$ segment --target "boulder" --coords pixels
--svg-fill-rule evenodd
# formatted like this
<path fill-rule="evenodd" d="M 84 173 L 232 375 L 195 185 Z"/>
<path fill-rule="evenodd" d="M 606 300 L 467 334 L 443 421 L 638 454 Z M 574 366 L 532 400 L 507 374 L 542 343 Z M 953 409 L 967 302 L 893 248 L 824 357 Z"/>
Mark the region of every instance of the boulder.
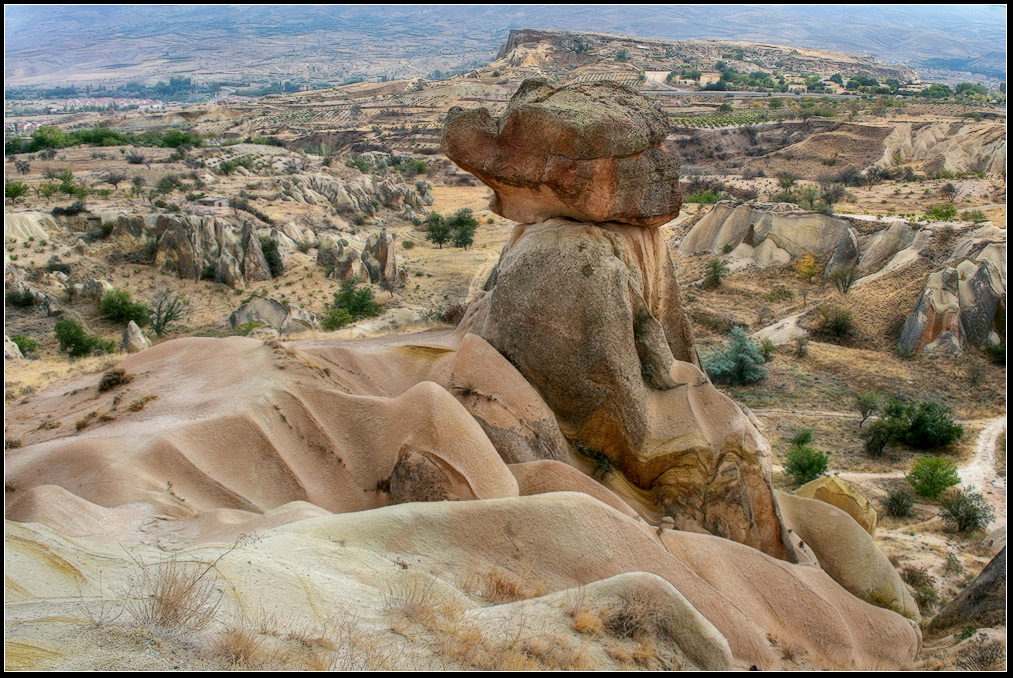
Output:
<path fill-rule="evenodd" d="M 315 315 L 297 306 L 286 306 L 272 299 L 264 297 L 254 297 L 231 314 L 229 318 L 229 326 L 233 328 L 239 327 L 248 323 L 258 323 L 264 327 L 270 328 L 281 334 L 285 334 L 320 329 L 320 325 Z"/>
<path fill-rule="evenodd" d="M 840 509 L 849 515 L 871 535 L 875 535 L 876 528 L 878 524 L 878 514 L 872 505 L 856 488 L 846 481 L 838 477 L 830 476 L 824 476 L 802 486 L 793 493 L 797 496 L 822 501 Z"/>
<path fill-rule="evenodd" d="M 4 344 L 5 360 L 10 359 L 23 359 L 23 355 L 18 345 L 5 334 L 4 335 Z"/>
<path fill-rule="evenodd" d="M 131 320 L 123 332 L 121 346 L 127 353 L 136 353 L 144 350 L 150 347 L 150 343 L 144 335 L 139 326 L 132 320 Z"/>
<path fill-rule="evenodd" d="M 78 238 L 75 242 L 72 247 L 75 252 L 83 256 L 87 256 L 90 251 L 88 244 L 82 239 Z"/>
<path fill-rule="evenodd" d="M 97 302 L 101 300 L 106 293 L 114 290 L 114 286 L 105 280 L 97 279 L 92 279 L 85 283 L 82 289 L 82 293 L 84 297 L 91 299 Z"/>
<path fill-rule="evenodd" d="M 442 146 L 447 156 L 462 168 L 475 174 L 495 191 L 491 209 L 502 216 L 521 223 L 532 223 L 555 217 L 591 222 L 615 222 L 655 228 L 677 216 L 681 205 L 678 158 L 665 147 L 669 121 L 654 101 L 612 81 L 555 86 L 542 79 L 525 80 L 511 99 L 505 111 L 497 120 L 485 108 L 466 110 L 456 106 L 448 112 Z"/>
<path fill-rule="evenodd" d="M 861 258 L 859 269 L 864 274 L 872 273 L 879 270 L 899 252 L 911 246 L 915 242 L 916 232 L 910 225 L 902 221 L 895 221 L 890 227 L 863 238 L 861 246 Z"/>

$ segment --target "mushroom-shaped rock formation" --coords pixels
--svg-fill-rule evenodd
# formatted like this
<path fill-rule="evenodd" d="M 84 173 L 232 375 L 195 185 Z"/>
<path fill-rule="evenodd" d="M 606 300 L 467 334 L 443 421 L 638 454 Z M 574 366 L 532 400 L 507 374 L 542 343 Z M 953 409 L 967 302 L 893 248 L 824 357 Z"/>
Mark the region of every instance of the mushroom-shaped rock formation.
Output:
<path fill-rule="evenodd" d="M 614 474 L 644 513 L 671 517 L 680 529 L 710 532 L 794 561 L 796 556 L 780 518 L 770 481 L 771 448 L 740 409 L 712 386 L 701 370 L 670 254 L 655 225 L 678 214 L 677 162 L 662 149 L 664 122 L 647 98 L 612 84 L 552 87 L 541 80 L 524 83 L 498 122 L 485 111 L 450 111 L 443 144 L 452 160 L 474 172 L 497 192 L 495 210 L 526 223 L 516 227 L 482 293 L 469 307 L 457 335 L 478 334 L 515 366 L 554 413 L 562 434 L 599 474 Z"/>
<path fill-rule="evenodd" d="M 616 83 L 602 82 L 555 86 L 542 79 L 529 79 L 520 86 L 500 118 L 493 118 L 488 110 L 452 108 L 447 119 L 443 147 L 447 156 L 462 168 L 476 175 L 496 192 L 490 209 L 506 218 L 523 223 L 535 223 L 555 216 L 590 222 L 614 221 L 639 226 L 657 227 L 678 215 L 681 205 L 678 159 L 665 148 L 668 120 L 650 99 Z"/>

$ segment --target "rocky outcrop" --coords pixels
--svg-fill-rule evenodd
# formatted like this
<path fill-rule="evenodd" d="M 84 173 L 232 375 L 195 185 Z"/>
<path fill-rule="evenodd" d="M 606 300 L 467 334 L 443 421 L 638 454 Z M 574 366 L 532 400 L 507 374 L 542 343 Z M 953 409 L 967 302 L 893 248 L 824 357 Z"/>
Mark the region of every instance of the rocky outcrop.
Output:
<path fill-rule="evenodd" d="M 914 309 L 905 321 L 898 347 L 901 351 L 910 352 L 921 350 L 937 351 L 945 355 L 958 355 L 969 345 L 980 347 L 1005 334 L 1006 294 L 1005 257 L 1005 242 L 986 244 L 976 250 L 977 259 L 966 258 L 928 276 L 925 288 Z M 970 254 L 975 253 L 974 248 L 966 249 L 958 242 L 958 251 Z"/>
<path fill-rule="evenodd" d="M 364 175 L 358 179 L 348 180 L 322 173 L 305 174 L 301 173 L 278 179 L 276 183 L 281 191 L 281 199 L 302 203 L 331 207 L 340 211 L 351 211 L 373 213 L 378 205 L 414 216 L 421 215 L 433 201 L 431 186 L 427 181 L 419 181 L 411 184 L 399 183 L 393 177 L 382 178 L 372 175 Z"/>
<path fill-rule="evenodd" d="M 144 350 L 150 347 L 150 343 L 143 333 L 138 325 L 132 319 L 125 329 L 122 336 L 121 346 L 123 350 L 129 353 L 136 353 Z"/>
<path fill-rule="evenodd" d="M 443 141 L 449 157 L 487 182 L 497 194 L 495 207 L 500 213 L 522 221 L 547 219 L 515 228 L 480 296 L 471 304 L 456 333 L 481 336 L 521 373 L 553 413 L 561 432 L 597 474 L 617 470 L 650 498 L 651 510 L 671 517 L 679 528 L 713 533 L 794 561 L 796 556 L 780 520 L 770 481 L 770 447 L 742 411 L 712 386 L 701 371 L 668 248 L 655 226 L 678 213 L 679 189 L 662 181 L 661 193 L 647 194 L 640 171 L 651 165 L 663 177 L 674 168 L 655 139 L 659 122 L 651 105 L 621 87 L 556 87 L 530 80 L 518 92 L 498 122 L 484 110 L 450 112 Z M 575 222 L 593 215 L 604 223 Z M 638 165 L 626 167 L 621 158 L 634 158 Z M 568 172 L 556 175 L 557 160 Z"/>
<path fill-rule="evenodd" d="M 179 277 L 193 279 L 211 279 L 235 287 L 241 287 L 251 281 L 266 280 L 272 277 L 256 231 L 248 221 L 238 224 L 222 218 L 190 216 L 153 215 L 154 218 L 139 216 L 120 216 L 112 230 L 113 237 L 143 246 L 153 253 L 156 265 L 176 273 Z"/>
<path fill-rule="evenodd" d="M 361 257 L 363 265 L 368 273 L 371 282 L 378 283 L 383 280 L 404 284 L 403 277 L 397 266 L 395 252 L 395 240 L 393 236 L 388 234 L 385 228 L 378 234 L 372 234 L 367 239 Z"/>
<path fill-rule="evenodd" d="M 872 504 L 856 488 L 846 481 L 838 477 L 830 476 L 823 476 L 798 488 L 793 494 L 801 497 L 819 500 L 840 509 L 849 515 L 864 529 L 871 535 L 875 535 L 876 528 L 878 524 L 878 514 Z"/>
<path fill-rule="evenodd" d="M 328 276 L 339 280 L 363 279 L 367 276 L 366 270 L 362 262 L 362 254 L 349 246 L 347 241 L 330 236 L 324 236 L 321 240 L 317 255 L 316 263 L 325 269 Z"/>
<path fill-rule="evenodd" d="M 678 256 L 689 256 L 705 253 L 719 254 L 731 252 L 731 258 L 743 265 L 764 266 L 787 263 L 790 259 L 808 255 L 818 258 L 830 258 L 828 272 L 838 267 L 854 265 L 858 258 L 857 242 L 846 221 L 839 218 L 806 211 L 788 203 L 750 204 L 718 203 L 695 223 L 679 245 Z"/>
<path fill-rule="evenodd" d="M 898 123 L 884 141 L 883 157 L 876 164 L 882 167 L 890 167 L 899 156 L 904 162 L 921 161 L 926 165 L 956 173 L 972 171 L 982 171 L 1006 175 L 1006 133 L 1004 124 L 961 122 L 936 122 L 932 123 Z"/>
<path fill-rule="evenodd" d="M 4 214 L 4 239 L 13 238 L 24 241 L 31 237 L 37 240 L 48 240 L 51 232 L 57 232 L 59 228 L 55 220 L 48 214 L 37 212 L 21 212 Z"/>
<path fill-rule="evenodd" d="M 230 327 L 235 328 L 251 323 L 255 323 L 274 329 L 280 334 L 288 334 L 305 331 L 320 330 L 320 325 L 316 316 L 297 306 L 286 306 L 274 300 L 263 297 L 254 297 L 231 314 L 228 321 Z"/>
<path fill-rule="evenodd" d="M 359 279 L 377 283 L 388 281 L 401 285 L 405 283 L 405 272 L 397 267 L 395 238 L 384 229 L 379 233 L 375 233 L 367 237 L 361 252 L 354 249 L 346 240 L 324 235 L 321 241 L 317 256 L 317 264 L 325 268 L 329 277 L 341 280 Z"/>
<path fill-rule="evenodd" d="M 651 100 L 615 83 L 603 82 L 554 86 L 543 80 L 526 80 L 515 93 L 502 116 L 494 119 L 487 109 L 451 109 L 447 117 L 443 147 L 447 156 L 462 168 L 475 174 L 495 191 L 491 210 L 520 223 L 534 223 L 558 216 L 586 222 L 618 222 L 640 226 L 657 227 L 678 215 L 682 199 L 678 181 L 680 163 L 664 146 L 669 124 L 665 115 Z"/>

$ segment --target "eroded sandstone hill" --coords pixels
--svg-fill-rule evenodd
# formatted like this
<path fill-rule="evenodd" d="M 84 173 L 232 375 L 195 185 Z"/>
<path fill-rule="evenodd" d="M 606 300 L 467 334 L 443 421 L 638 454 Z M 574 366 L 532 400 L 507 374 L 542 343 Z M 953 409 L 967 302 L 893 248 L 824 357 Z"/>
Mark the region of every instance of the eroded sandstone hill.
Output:
<path fill-rule="evenodd" d="M 126 358 L 116 382 L 91 374 L 52 387 L 9 408 L 7 434 L 23 444 L 7 451 L 7 518 L 29 525 L 8 524 L 6 599 L 19 624 L 12 640 L 25 658 L 43 656 L 35 620 L 75 616 L 67 594 L 75 586 L 103 599 L 122 595 L 130 564 L 112 544 L 131 550 L 134 565 L 168 550 L 214 565 L 225 611 L 250 620 L 265 605 L 316 629 L 356 628 L 399 661 L 386 668 L 497 667 L 456 650 L 467 628 L 493 645 L 506 627 L 519 638 L 549 633 L 566 652 L 588 644 L 575 616 L 615 598 L 655 630 L 657 668 L 908 668 L 921 644 L 914 601 L 867 531 L 845 512 L 813 499 L 791 497 L 783 514 L 770 483 L 770 446 L 743 411 L 711 384 L 700 369 L 672 261 L 654 226 L 679 213 L 678 160 L 652 134 L 656 110 L 640 96 L 607 84 L 558 88 L 539 81 L 523 86 L 503 117 L 451 111 L 445 144 L 451 159 L 466 145 L 468 160 L 497 193 L 494 209 L 521 219 L 486 286 L 456 330 L 351 342 L 189 338 L 165 342 Z M 409 579 L 422 583 L 434 611 L 417 637 L 391 631 L 387 613 L 405 609 Z M 49 627 L 48 666 L 70 666 L 74 629 Z M 460 143 L 475 134 L 501 139 L 514 134 L 508 160 L 497 149 Z M 592 640 L 585 668 L 614 667 L 619 660 Z M 611 128 L 636 141 L 622 150 L 587 135 Z M 473 581 L 491 574 L 513 595 L 494 597 Z M 258 535 L 257 542 L 232 551 L 220 544 L 242 533 Z M 560 139 L 594 152 L 558 154 Z M 564 600 L 588 590 L 594 599 L 565 606 Z M 547 660 L 535 667 L 578 667 Z"/>

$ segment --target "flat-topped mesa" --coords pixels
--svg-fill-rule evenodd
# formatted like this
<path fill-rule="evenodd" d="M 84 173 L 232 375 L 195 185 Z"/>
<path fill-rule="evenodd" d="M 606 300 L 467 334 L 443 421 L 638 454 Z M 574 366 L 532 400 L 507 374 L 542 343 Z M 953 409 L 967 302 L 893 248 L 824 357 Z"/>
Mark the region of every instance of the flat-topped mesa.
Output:
<path fill-rule="evenodd" d="M 664 146 L 668 130 L 667 118 L 650 99 L 616 83 L 602 82 L 554 86 L 544 79 L 526 79 L 497 120 L 485 108 L 465 110 L 454 106 L 447 115 L 442 147 L 447 157 L 494 189 L 495 196 L 489 208 L 504 217 L 522 223 L 535 223 L 557 216 L 584 222 L 616 222 L 655 228 L 679 215 L 682 199 L 679 184 L 679 160 Z"/>

